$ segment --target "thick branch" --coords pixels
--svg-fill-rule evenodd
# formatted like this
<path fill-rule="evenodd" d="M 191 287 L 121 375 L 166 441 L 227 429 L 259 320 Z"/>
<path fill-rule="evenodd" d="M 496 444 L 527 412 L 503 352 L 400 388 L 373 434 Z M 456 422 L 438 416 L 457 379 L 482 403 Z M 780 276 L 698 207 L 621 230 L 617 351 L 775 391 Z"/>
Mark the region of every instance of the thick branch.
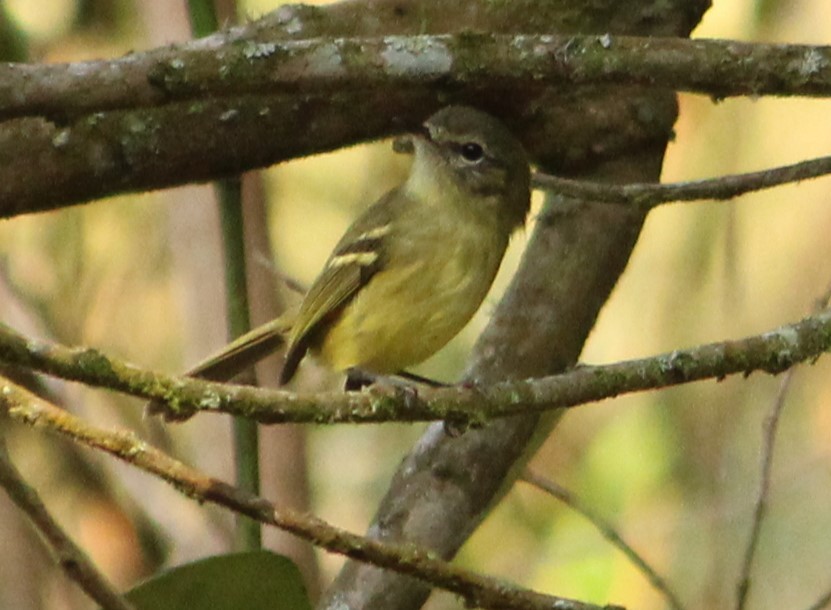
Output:
<path fill-rule="evenodd" d="M 0 324 L 0 361 L 33 369 L 67 379 L 123 392 L 140 397 L 171 402 L 169 415 L 174 419 L 189 416 L 195 411 L 221 412 L 250 418 L 262 423 L 373 423 L 389 421 L 416 421 L 449 420 L 478 425 L 489 419 L 570 407 L 627 393 L 737 374 L 747 375 L 759 370 L 774 374 L 780 373 L 799 363 L 816 359 L 831 348 L 831 310 L 763 334 L 738 340 L 714 343 L 648 358 L 600 366 L 582 366 L 563 374 L 532 380 L 507 382 L 480 388 L 458 387 L 420 390 L 418 394 L 381 389 L 364 392 L 329 393 L 301 395 L 292 392 L 222 384 L 189 378 L 178 378 L 140 369 L 90 349 L 75 349 L 28 340 Z"/>
<path fill-rule="evenodd" d="M 589 84 L 645 85 L 707 94 L 719 98 L 738 95 L 795 95 L 828 97 L 831 93 L 831 47 L 623 36 L 497 35 L 488 33 L 297 40 L 263 39 L 255 24 L 201 40 L 111 60 L 45 65 L 7 64 L 0 67 L 0 120 L 35 115 L 57 120 L 108 110 L 153 107 L 173 101 L 237 98 L 253 94 L 313 94 L 382 88 L 481 89 L 498 84 L 521 88 Z M 260 40 L 250 39 L 255 31 Z"/>
<path fill-rule="evenodd" d="M 163 479 L 188 496 L 202 502 L 211 502 L 248 516 L 261 522 L 281 528 L 330 551 L 409 575 L 462 596 L 471 607 L 512 610 L 549 610 L 555 607 L 564 610 L 601 610 L 597 606 L 559 597 L 545 595 L 489 578 L 449 564 L 416 547 L 383 543 L 342 530 L 312 516 L 277 507 L 268 501 L 201 473 L 140 440 L 131 432 L 108 431 L 88 425 L 78 418 L 25 390 L 0 378 L 0 408 L 16 420 L 31 426 L 46 429 L 110 454 Z M 0 483 L 15 491 L 17 487 L 8 485 L 10 463 L 4 462 L 0 444 Z M 130 605 L 105 604 L 107 610 L 130 610 Z M 69 558 L 74 561 L 83 555 L 78 548 Z M 34 504 L 27 500 L 27 512 L 31 514 Z"/>
<path fill-rule="evenodd" d="M 210 177 L 409 128 L 444 103 L 472 103 L 506 120 L 544 170 L 625 183 L 658 179 L 663 148 L 676 115 L 672 95 L 658 90 L 618 86 L 530 90 L 495 88 L 437 92 L 420 87 L 299 97 L 292 95 L 172 104 L 155 108 L 107 112 L 58 126 L 40 119 L 11 120 L 0 137 L 0 215 L 52 208 L 118 191 L 146 189 Z M 471 376 L 486 382 L 550 375 L 574 362 L 600 308 L 625 265 L 644 218 L 620 206 L 587 206 L 555 223 L 538 223 L 519 271 L 473 354 Z M 276 14 L 280 34 L 262 39 L 364 37 L 470 31 L 543 33 L 619 33 L 682 36 L 690 32 L 710 0 L 636 0 L 604 3 L 470 0 L 461 4 L 434 0 L 346 0 L 318 8 L 284 7 Z M 387 540 L 414 541 L 444 557 L 452 556 L 517 470 L 512 467 L 536 429 L 537 417 L 505 418 L 451 440 L 432 426 L 401 465 L 371 527 L 372 536 Z M 333 586 L 322 607 L 417 609 L 429 590 L 422 582 L 350 561 Z"/>
<path fill-rule="evenodd" d="M 150 189 L 213 178 L 390 133 L 395 99 L 410 100 L 409 111 L 398 113 L 399 126 L 410 126 L 423 116 L 413 108 L 433 109 L 441 99 L 476 103 L 510 89 L 513 96 L 530 96 L 546 87 L 585 85 L 637 85 L 701 92 L 720 98 L 730 95 L 831 95 L 831 47 L 753 44 L 730 41 L 600 36 L 459 34 L 287 40 L 279 27 L 270 34 L 263 21 L 176 47 L 166 47 L 117 59 L 73 64 L 5 64 L 0 67 L 0 119 L 26 119 L 6 122 L 0 130 L 0 159 L 8 155 L 9 176 L 0 176 L 0 218 L 122 191 Z M 325 99 L 335 108 L 334 91 L 344 110 L 356 105 L 377 119 L 348 127 L 317 119 L 318 107 Z M 316 127 L 305 135 L 290 127 L 311 125 Z M 373 99 L 390 110 L 378 116 Z M 40 172 L 40 181 L 24 179 L 32 171 Z M 49 185 L 49 194 L 38 191 L 38 182 Z M 240 146 L 228 149 L 231 133 Z M 273 134 L 273 138 L 261 139 L 263 130 Z M 201 157 L 201 164 L 186 162 Z"/>
<path fill-rule="evenodd" d="M 550 198 L 543 210 L 543 222 L 537 222 L 518 270 L 471 353 L 466 378 L 484 384 L 560 373 L 574 363 L 601 307 L 623 269 L 642 225 L 643 216 L 620 206 L 586 206 L 551 223 L 545 220 L 552 207 Z M 452 557 L 513 481 L 522 463 L 553 424 L 559 411 L 550 417 L 526 416 L 501 419 L 451 439 L 440 424 L 431 425 L 399 466 L 369 528 L 372 536 L 384 540 L 408 540 L 429 547 L 444 558 Z M 587 88 L 570 91 L 546 91 L 525 97 L 515 91 L 496 91 L 492 97 L 478 96 L 470 101 L 506 118 L 543 170 L 558 173 L 580 170 L 582 176 L 610 182 L 640 182 L 658 179 L 663 150 L 675 119 L 674 97 L 670 92 L 621 87 Z M 403 5 L 411 21 L 400 33 L 429 33 L 457 31 L 600 33 L 682 36 L 689 33 L 710 0 L 626 1 L 598 3 L 522 0 L 455 3 L 425 0 L 367 0 L 373 16 L 385 10 L 393 14 Z M 363 564 L 348 562 L 318 608 L 334 610 L 345 604 L 357 610 L 417 610 L 430 592 L 422 583 Z M 357 14 L 367 14 L 365 2 L 355 0 L 349 3 Z M 455 11 L 453 16 L 439 15 L 440 11 Z"/>

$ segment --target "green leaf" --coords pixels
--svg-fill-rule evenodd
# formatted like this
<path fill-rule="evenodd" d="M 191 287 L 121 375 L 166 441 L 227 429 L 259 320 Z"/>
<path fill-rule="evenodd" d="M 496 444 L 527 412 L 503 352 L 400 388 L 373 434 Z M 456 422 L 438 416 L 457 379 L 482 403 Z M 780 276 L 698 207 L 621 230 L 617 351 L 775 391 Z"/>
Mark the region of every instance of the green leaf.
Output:
<path fill-rule="evenodd" d="M 311 610 L 311 606 L 305 591 L 299 571 L 292 561 L 285 557 L 266 551 L 254 551 L 212 557 L 163 572 L 131 590 L 125 597 L 140 610 L 239 610 Z"/>

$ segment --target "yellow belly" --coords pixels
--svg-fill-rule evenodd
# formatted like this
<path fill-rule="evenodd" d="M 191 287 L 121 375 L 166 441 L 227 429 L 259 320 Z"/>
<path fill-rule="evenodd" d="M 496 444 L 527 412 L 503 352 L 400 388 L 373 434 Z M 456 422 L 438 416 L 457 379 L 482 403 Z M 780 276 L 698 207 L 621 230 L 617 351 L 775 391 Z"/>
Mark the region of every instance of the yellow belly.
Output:
<path fill-rule="evenodd" d="M 438 255 L 425 262 L 389 266 L 399 270 L 378 272 L 346 308 L 338 322 L 330 329 L 317 350 L 320 358 L 335 370 L 345 370 L 352 367 L 381 374 L 398 372 L 431 356 L 457 334 L 476 312 L 487 293 L 499 266 L 502 249 L 475 243 L 450 244 Z"/>

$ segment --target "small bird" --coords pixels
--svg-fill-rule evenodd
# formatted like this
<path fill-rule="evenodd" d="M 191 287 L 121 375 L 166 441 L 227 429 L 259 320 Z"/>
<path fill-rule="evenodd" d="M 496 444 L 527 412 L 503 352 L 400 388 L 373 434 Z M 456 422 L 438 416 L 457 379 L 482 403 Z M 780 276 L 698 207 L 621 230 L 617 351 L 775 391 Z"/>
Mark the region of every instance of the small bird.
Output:
<path fill-rule="evenodd" d="M 428 358 L 455 336 L 477 311 L 492 284 L 513 231 L 524 223 L 530 204 L 530 166 L 522 145 L 498 119 L 468 106 L 449 106 L 433 114 L 410 139 L 415 158 L 407 180 L 367 209 L 350 226 L 336 246 L 297 310 L 253 330 L 192 370 L 189 375 L 225 381 L 286 343 L 287 349 L 280 384 L 290 382 L 308 351 L 333 370 L 377 375 L 396 374 Z"/>

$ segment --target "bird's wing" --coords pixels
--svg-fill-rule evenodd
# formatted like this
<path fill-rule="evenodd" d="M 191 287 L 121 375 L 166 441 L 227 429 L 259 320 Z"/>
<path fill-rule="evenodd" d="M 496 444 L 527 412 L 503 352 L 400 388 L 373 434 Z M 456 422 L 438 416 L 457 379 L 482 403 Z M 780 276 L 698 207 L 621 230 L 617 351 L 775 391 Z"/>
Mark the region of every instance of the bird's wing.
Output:
<path fill-rule="evenodd" d="M 280 381 L 285 384 L 292 378 L 301 360 L 318 334 L 326 328 L 327 323 L 337 318 L 342 310 L 385 264 L 387 249 L 385 245 L 392 230 L 393 208 L 401 198 L 397 191 L 392 191 L 368 209 L 356 220 L 337 245 L 323 269 L 304 299 L 292 330 L 285 362 Z"/>

